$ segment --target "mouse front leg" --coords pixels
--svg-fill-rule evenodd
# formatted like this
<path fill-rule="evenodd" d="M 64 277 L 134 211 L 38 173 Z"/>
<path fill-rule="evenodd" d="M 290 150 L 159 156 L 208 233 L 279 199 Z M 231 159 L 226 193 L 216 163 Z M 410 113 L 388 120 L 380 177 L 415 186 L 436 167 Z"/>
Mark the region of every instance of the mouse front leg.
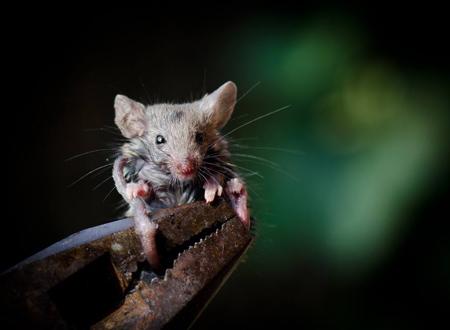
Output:
<path fill-rule="evenodd" d="M 145 255 L 148 262 L 153 269 L 160 269 L 160 262 L 158 253 L 156 245 L 156 235 L 158 227 L 154 222 L 150 221 L 147 212 L 146 208 L 145 201 L 140 198 L 134 198 L 130 204 L 132 212 L 134 216 L 134 222 L 135 230 L 139 237 L 142 245 L 143 251 Z"/>
<path fill-rule="evenodd" d="M 128 161 L 128 158 L 121 156 L 115 159 L 113 166 L 113 172 L 112 176 L 115 183 L 116 189 L 120 195 L 124 198 L 127 203 L 131 203 L 131 199 L 128 196 L 126 189 L 127 187 L 127 183 L 125 179 L 123 174 L 124 168 Z"/>
<path fill-rule="evenodd" d="M 150 265 L 155 269 L 158 269 L 160 265 L 159 258 L 156 246 L 156 238 L 157 226 L 155 223 L 151 222 L 147 214 L 145 198 L 146 199 L 150 198 L 152 194 L 152 189 L 150 185 L 143 180 L 127 183 L 124 176 L 124 168 L 128 162 L 128 158 L 121 156 L 115 160 L 113 168 L 113 176 L 117 190 L 127 202 L 130 206 L 131 214 L 133 214 L 135 231 L 141 242 L 145 256 Z"/>
<path fill-rule="evenodd" d="M 120 156 L 115 160 L 113 168 L 113 179 L 114 179 L 117 191 L 119 192 L 126 202 L 130 204 L 133 199 L 139 197 L 143 198 L 145 200 L 149 199 L 152 195 L 153 192 L 152 188 L 148 183 L 141 179 L 136 182 L 126 182 L 124 174 L 124 169 L 129 161 L 127 157 Z"/>
<path fill-rule="evenodd" d="M 237 178 L 233 178 L 228 181 L 226 185 L 226 193 L 230 201 L 232 207 L 246 228 L 250 230 L 250 218 L 247 205 L 248 194 L 245 185 L 241 179 Z"/>

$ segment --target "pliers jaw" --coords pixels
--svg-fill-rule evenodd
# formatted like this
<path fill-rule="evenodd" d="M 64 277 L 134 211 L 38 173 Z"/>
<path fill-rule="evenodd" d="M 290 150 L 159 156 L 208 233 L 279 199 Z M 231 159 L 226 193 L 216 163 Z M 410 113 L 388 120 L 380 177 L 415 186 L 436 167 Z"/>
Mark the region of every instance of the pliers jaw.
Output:
<path fill-rule="evenodd" d="M 159 270 L 152 270 L 146 262 L 139 240 L 132 227 L 133 222 L 129 219 L 120 221 L 120 230 L 107 234 L 102 237 L 73 246 L 50 255 L 41 254 L 42 258 L 31 258 L 31 262 L 23 262 L 1 276 L 2 302 L 10 312 L 2 316 L 14 324 L 26 323 L 51 328 L 56 324 L 69 328 L 82 328 L 91 327 L 95 329 L 115 328 L 126 329 L 150 329 L 187 327 L 194 321 L 234 268 L 254 238 L 226 202 L 219 201 L 212 205 L 201 202 L 185 205 L 172 209 L 163 209 L 153 214 L 151 220 L 158 224 L 157 242 L 162 266 Z M 91 228 L 76 235 L 84 236 L 97 228 Z"/>

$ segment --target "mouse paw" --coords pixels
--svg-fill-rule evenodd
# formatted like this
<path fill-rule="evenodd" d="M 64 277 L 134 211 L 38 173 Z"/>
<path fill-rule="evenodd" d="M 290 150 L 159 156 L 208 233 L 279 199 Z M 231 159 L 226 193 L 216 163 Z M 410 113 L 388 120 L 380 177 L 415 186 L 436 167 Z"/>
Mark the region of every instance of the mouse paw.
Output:
<path fill-rule="evenodd" d="M 147 183 L 140 179 L 137 183 L 133 182 L 127 184 L 125 191 L 126 197 L 127 195 L 128 200 L 132 200 L 138 197 L 142 197 L 140 198 L 146 199 L 150 196 L 152 191 L 150 187 Z"/>
<path fill-rule="evenodd" d="M 233 178 L 227 182 L 226 191 L 228 197 L 230 201 L 232 207 L 246 228 L 249 229 L 250 227 L 250 219 L 248 210 L 247 205 L 247 198 L 248 196 L 246 188 L 244 184 L 241 180 L 237 178 Z"/>
<path fill-rule="evenodd" d="M 207 180 L 203 186 L 205 190 L 204 196 L 207 203 L 208 203 L 212 202 L 215 198 L 216 194 L 218 195 L 216 196 L 221 196 L 223 191 L 223 187 L 217 182 L 215 181 L 211 181 Z"/>

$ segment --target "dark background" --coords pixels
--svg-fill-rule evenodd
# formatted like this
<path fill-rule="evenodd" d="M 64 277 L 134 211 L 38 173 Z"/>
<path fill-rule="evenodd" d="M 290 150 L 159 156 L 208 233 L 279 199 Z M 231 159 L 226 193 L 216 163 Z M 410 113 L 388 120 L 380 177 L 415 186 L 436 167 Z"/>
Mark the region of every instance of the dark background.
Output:
<path fill-rule="evenodd" d="M 92 150 L 112 147 L 119 137 L 113 129 L 113 97 L 120 92 L 145 103 L 193 100 L 228 80 L 236 81 L 241 95 L 258 81 L 262 82 L 239 105 L 229 128 L 290 103 L 293 109 L 238 131 L 236 138 L 252 138 L 246 152 L 258 151 L 250 146 L 272 146 L 302 151 L 300 155 L 281 155 L 270 149 L 257 154 L 277 163 L 270 166 L 241 159 L 242 166 L 262 173 L 264 180 L 249 179 L 255 216 L 259 219 L 257 244 L 193 328 L 294 325 L 307 329 L 334 328 L 428 328 L 431 322 L 447 318 L 450 290 L 450 256 L 448 190 L 448 98 L 449 82 L 448 21 L 442 8 L 412 8 L 410 4 L 404 7 L 339 8 L 334 6 L 287 8 L 268 10 L 208 9 L 190 14 L 163 8 L 124 8 L 100 11 L 89 8 L 66 8 L 57 13 L 45 10 L 5 14 L 12 21 L 3 27 L 3 104 L 5 197 L 1 247 L 1 270 L 74 232 L 120 217 L 117 192 L 111 192 L 112 180 L 94 190 L 110 173 L 109 166 L 69 188 L 70 184 L 94 168 L 108 164 L 109 149 L 67 161 L 69 157 Z M 340 219 L 350 219 L 347 227 L 339 227 Z M 293 184 L 291 173 L 301 180 Z"/>

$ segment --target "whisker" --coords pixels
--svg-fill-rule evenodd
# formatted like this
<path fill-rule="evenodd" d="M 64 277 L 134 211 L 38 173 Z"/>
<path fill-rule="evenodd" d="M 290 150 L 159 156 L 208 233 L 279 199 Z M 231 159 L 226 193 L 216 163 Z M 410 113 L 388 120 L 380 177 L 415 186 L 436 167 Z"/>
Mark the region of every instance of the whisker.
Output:
<path fill-rule="evenodd" d="M 114 151 L 117 149 L 113 148 L 103 148 L 101 149 L 97 149 L 93 150 L 78 154 L 64 160 L 65 161 L 70 161 L 83 156 L 99 152 L 108 151 Z"/>
<path fill-rule="evenodd" d="M 129 204 L 125 201 L 121 200 L 123 201 L 118 202 L 114 209 L 116 210 L 114 211 L 118 211 L 128 206 Z"/>
<path fill-rule="evenodd" d="M 243 170 L 247 172 L 248 173 L 244 173 L 245 176 L 257 176 L 261 178 L 262 179 L 264 179 L 262 175 L 250 169 L 240 166 L 226 162 L 223 162 L 231 167 L 235 167 Z M 203 161 L 203 163 L 225 171 L 231 174 L 232 176 L 236 174 L 235 171 L 232 170 L 226 167 L 216 163 L 206 162 L 208 161 Z M 225 175 L 225 173 L 217 170 L 215 171 L 217 172 Z M 215 170 L 208 167 L 204 167 L 210 170 L 214 171 Z"/>
<path fill-rule="evenodd" d="M 106 172 L 110 171 L 110 168 L 106 167 L 100 170 L 97 173 L 93 174 L 92 173 L 92 178 L 96 178 L 100 176 Z"/>
<path fill-rule="evenodd" d="M 236 104 L 240 101 L 245 97 L 258 86 L 261 84 L 261 81 L 258 81 L 252 86 L 243 94 L 237 99 Z"/>
<path fill-rule="evenodd" d="M 96 128 L 89 128 L 83 129 L 83 131 L 88 132 L 105 132 L 113 135 L 118 136 L 124 140 L 124 141 L 126 140 L 120 132 L 118 128 L 111 126 L 107 126 L 105 125 L 104 127 Z"/>
<path fill-rule="evenodd" d="M 258 81 L 248 89 L 238 98 L 237 99 L 235 104 L 228 108 L 226 109 L 228 110 L 233 106 L 235 106 L 244 98 L 250 93 L 258 86 L 261 84 L 261 81 Z"/>
<path fill-rule="evenodd" d="M 235 165 L 234 166 L 236 167 L 243 170 L 248 172 L 250 175 L 260 177 L 258 178 L 264 179 L 264 178 L 260 173 L 244 167 L 243 166 Z"/>
<path fill-rule="evenodd" d="M 264 118 L 282 111 L 287 109 L 291 107 L 291 105 L 286 105 L 288 106 L 285 106 L 270 112 L 257 117 L 239 126 L 234 129 L 223 135 L 223 137 L 225 137 L 235 132 L 240 129 L 253 123 L 259 120 Z"/>
<path fill-rule="evenodd" d="M 102 202 L 104 202 L 109 196 L 116 188 L 115 185 L 108 193 L 104 198 Z"/>
<path fill-rule="evenodd" d="M 207 180 L 206 176 L 203 174 L 202 175 L 201 169 L 202 168 L 200 168 L 198 173 L 201 178 L 206 182 Z"/>
<path fill-rule="evenodd" d="M 67 187 L 70 188 L 74 186 L 74 185 L 82 180 L 93 173 L 94 173 L 106 167 L 111 166 L 114 164 L 112 163 L 108 163 L 108 164 L 100 166 L 88 172 L 72 183 Z"/>
<path fill-rule="evenodd" d="M 214 177 L 214 176 L 212 172 L 219 174 L 224 175 L 224 173 L 217 170 L 210 169 L 206 168 L 203 168 L 204 173 L 210 177 Z M 216 180 L 215 180 L 216 182 L 218 181 Z"/>
<path fill-rule="evenodd" d="M 267 150 L 271 151 L 270 150 L 283 152 L 288 153 L 295 155 L 304 155 L 305 153 L 301 151 L 297 150 L 289 149 L 274 147 L 269 147 L 255 146 L 236 144 L 231 144 L 232 147 L 240 148 L 244 149 L 248 149 Z"/>
<path fill-rule="evenodd" d="M 260 139 L 257 137 L 238 137 L 240 138 L 234 137 L 227 137 L 227 141 L 230 143 L 233 143 L 235 141 L 256 141 Z"/>
<path fill-rule="evenodd" d="M 95 191 L 97 189 L 109 180 L 112 179 L 112 176 L 108 176 L 107 178 L 103 180 L 92 189 L 92 191 Z"/>
<path fill-rule="evenodd" d="M 148 104 L 151 104 L 151 101 L 150 96 L 147 90 L 143 80 L 141 76 L 140 75 L 139 80 L 141 85 L 144 91 Z"/>
<path fill-rule="evenodd" d="M 253 155 L 247 154 L 235 153 L 231 155 L 235 157 L 247 158 L 262 161 L 260 162 L 264 162 L 273 166 L 279 167 L 280 165 L 276 163 L 265 158 Z"/>
<path fill-rule="evenodd" d="M 276 163 L 270 164 L 273 162 L 262 162 L 260 159 L 259 162 L 260 160 L 259 164 L 263 165 L 285 175 L 290 178 L 296 181 L 296 182 L 300 182 L 300 179 L 288 172 L 279 167 Z M 250 159 L 247 161 L 252 161 L 258 163 L 258 160 L 259 159 L 252 159 L 254 158 Z"/>
<path fill-rule="evenodd" d="M 243 114 L 242 114 L 238 116 L 236 116 L 230 119 L 228 123 L 229 124 L 233 122 L 236 122 L 249 116 L 249 114 L 247 113 Z"/>
<path fill-rule="evenodd" d="M 205 66 L 203 69 L 203 78 L 202 93 L 203 95 L 206 94 L 206 82 L 207 78 L 206 80 L 207 70 Z"/>

